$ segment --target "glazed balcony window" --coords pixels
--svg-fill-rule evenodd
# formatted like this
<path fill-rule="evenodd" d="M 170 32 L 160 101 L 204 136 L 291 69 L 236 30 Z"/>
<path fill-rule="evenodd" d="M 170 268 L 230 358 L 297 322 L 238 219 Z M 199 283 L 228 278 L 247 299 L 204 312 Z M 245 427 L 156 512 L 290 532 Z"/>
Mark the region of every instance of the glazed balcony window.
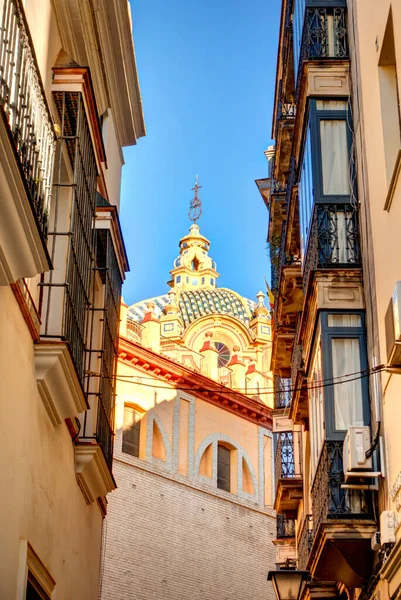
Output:
<path fill-rule="evenodd" d="M 342 0 L 294 0 L 293 25 L 294 70 L 296 78 L 298 72 L 302 70 L 302 62 L 308 60 L 337 59 L 346 59 L 348 55 L 346 12 L 346 2 Z"/>
<path fill-rule="evenodd" d="M 322 312 L 315 338 L 308 383 L 311 453 L 311 473 L 315 473 L 325 440 L 343 441 L 349 426 L 361 426 L 370 424 L 368 381 L 364 374 L 367 368 L 366 345 L 364 327 L 364 315 L 360 313 L 332 313 Z"/>
<path fill-rule="evenodd" d="M 316 257 L 317 265 L 312 268 L 334 265 L 358 264 L 360 260 L 358 241 L 357 202 L 351 152 L 352 136 L 346 99 L 334 100 L 319 100 L 311 99 L 299 176 L 298 192 L 300 223 L 300 235 L 301 255 L 304 261 L 308 246 L 312 241 L 316 246 Z"/>

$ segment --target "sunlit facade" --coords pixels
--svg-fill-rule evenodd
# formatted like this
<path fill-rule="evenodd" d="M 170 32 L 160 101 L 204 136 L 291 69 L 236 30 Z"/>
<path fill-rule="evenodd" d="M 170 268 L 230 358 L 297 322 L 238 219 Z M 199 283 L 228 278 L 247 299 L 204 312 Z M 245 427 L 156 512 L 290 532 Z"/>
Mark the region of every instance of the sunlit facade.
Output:
<path fill-rule="evenodd" d="M 145 134 L 128 2 L 99 2 L 94 12 L 86 2 L 34 0 L 3 0 L 0 4 L 0 66 L 1 70 L 0 145 L 1 214 L 0 223 L 0 391 L 3 419 L 0 510 L 1 533 L 0 597 L 5 599 L 98 598 L 103 522 L 107 509 L 106 495 L 116 488 L 112 471 L 114 390 L 121 288 L 128 266 L 119 221 L 120 187 L 124 146 L 132 145 Z"/>
<path fill-rule="evenodd" d="M 261 291 L 254 302 L 229 289 L 219 288 L 217 266 L 209 254 L 210 243 L 194 222 L 179 243 L 179 255 L 173 264 L 168 293 L 123 308 L 120 332 L 115 430 L 114 467 L 117 490 L 109 497 L 102 588 L 102 600 L 125 598 L 134 592 L 137 598 L 181 599 L 234 597 L 273 598 L 265 582 L 266 570 L 274 566 L 276 523 L 273 507 L 272 462 L 272 417 L 273 383 L 268 367 L 271 349 L 271 319 Z"/>

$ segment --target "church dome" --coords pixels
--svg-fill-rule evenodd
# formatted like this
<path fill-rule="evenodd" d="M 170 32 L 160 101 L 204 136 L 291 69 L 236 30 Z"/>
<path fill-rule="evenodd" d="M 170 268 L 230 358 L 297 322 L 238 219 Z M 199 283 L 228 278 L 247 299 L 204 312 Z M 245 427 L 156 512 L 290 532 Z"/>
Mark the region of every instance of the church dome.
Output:
<path fill-rule="evenodd" d="M 176 304 L 185 327 L 187 327 L 196 320 L 204 316 L 215 314 L 227 315 L 237 319 L 248 326 L 257 304 L 253 301 L 243 297 L 230 289 L 222 288 L 213 289 L 185 290 L 177 290 Z M 128 313 L 131 318 L 136 321 L 141 321 L 148 310 L 146 305 L 151 301 L 155 303 L 155 312 L 160 316 L 163 314 L 165 306 L 169 304 L 171 300 L 168 293 L 160 296 L 133 304 L 129 309 Z"/>

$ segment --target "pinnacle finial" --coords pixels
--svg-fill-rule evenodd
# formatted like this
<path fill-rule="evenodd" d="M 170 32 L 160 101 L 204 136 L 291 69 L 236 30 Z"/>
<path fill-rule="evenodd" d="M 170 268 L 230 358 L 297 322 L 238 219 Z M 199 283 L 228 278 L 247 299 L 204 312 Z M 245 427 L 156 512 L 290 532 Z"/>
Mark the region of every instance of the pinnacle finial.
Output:
<path fill-rule="evenodd" d="M 197 173 L 196 178 L 195 186 L 191 189 L 194 191 L 194 196 L 190 203 L 190 209 L 188 215 L 190 220 L 194 223 L 201 217 L 202 213 L 202 205 L 201 200 L 198 195 L 198 190 L 203 186 L 199 186 L 198 181 L 198 175 Z"/>

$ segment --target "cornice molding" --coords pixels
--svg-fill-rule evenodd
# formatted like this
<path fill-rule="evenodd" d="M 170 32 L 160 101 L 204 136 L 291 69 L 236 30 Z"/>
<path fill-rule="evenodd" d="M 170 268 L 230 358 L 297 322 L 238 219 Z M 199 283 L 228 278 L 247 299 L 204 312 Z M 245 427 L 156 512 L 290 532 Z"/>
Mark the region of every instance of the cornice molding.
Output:
<path fill-rule="evenodd" d="M 67 418 L 72 418 L 87 410 L 88 406 L 77 375 L 67 344 L 58 342 L 41 342 L 34 345 L 35 363 L 36 374 L 38 390 L 51 420 L 54 425 L 60 425 Z"/>
<path fill-rule="evenodd" d="M 119 360 L 131 364 L 158 379 L 178 388 L 185 388 L 185 391 L 194 396 L 221 408 L 251 422 L 264 427 L 272 431 L 272 409 L 259 401 L 231 389 L 199 373 L 193 371 L 169 359 L 126 339 L 121 336 L 119 346 Z"/>
<path fill-rule="evenodd" d="M 76 442 L 75 451 L 76 474 L 78 483 L 87 503 L 94 502 L 97 498 L 106 496 L 110 492 L 117 488 L 113 477 L 108 467 L 102 451 L 99 445 L 95 443 Z"/>

